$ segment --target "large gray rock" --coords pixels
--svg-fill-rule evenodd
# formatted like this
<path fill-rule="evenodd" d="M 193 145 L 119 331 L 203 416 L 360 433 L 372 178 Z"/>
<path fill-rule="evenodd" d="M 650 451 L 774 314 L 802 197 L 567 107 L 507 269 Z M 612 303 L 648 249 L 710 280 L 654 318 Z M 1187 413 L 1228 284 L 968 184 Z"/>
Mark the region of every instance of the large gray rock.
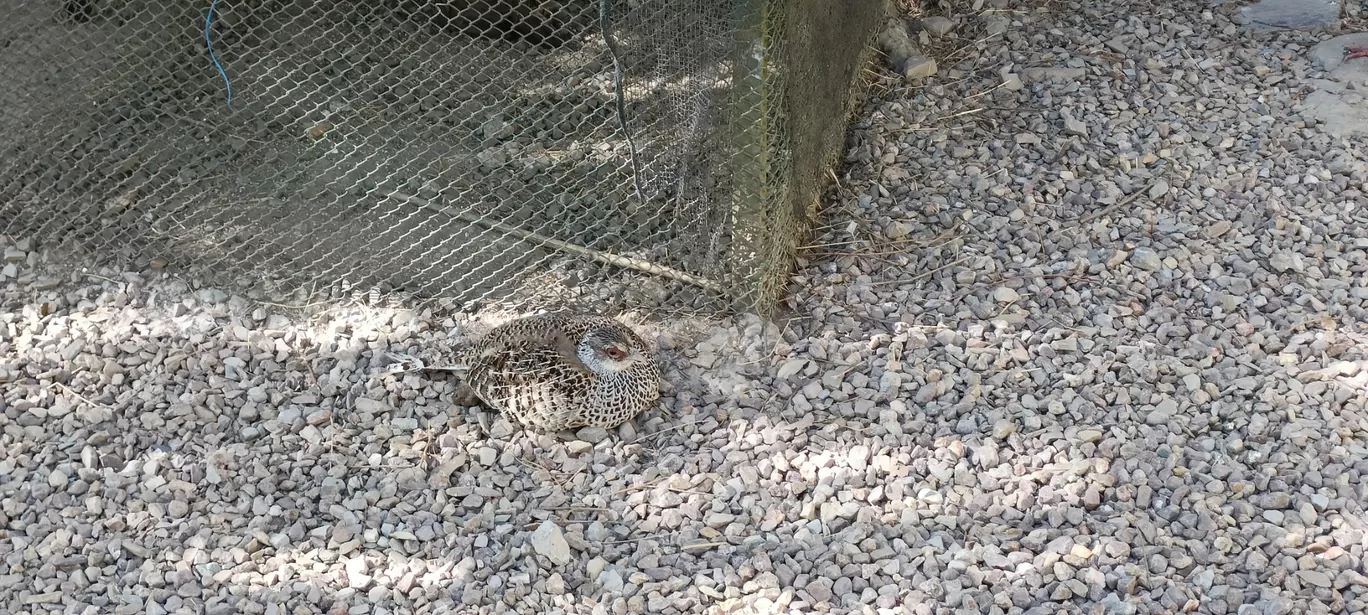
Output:
<path fill-rule="evenodd" d="M 566 565 L 572 558 L 571 550 L 558 525 L 550 520 L 546 520 L 532 533 L 530 541 L 531 545 L 536 552 L 548 558 L 554 565 Z"/>
<path fill-rule="evenodd" d="M 1242 7 L 1241 14 L 1248 19 L 1252 28 L 1259 29 L 1307 29 L 1334 25 L 1339 20 L 1340 0 L 1262 0 L 1256 3 Z"/>
<path fill-rule="evenodd" d="M 1348 47 L 1368 46 L 1368 33 L 1356 33 L 1336 37 L 1323 42 L 1312 48 L 1309 54 L 1314 63 L 1328 72 L 1329 79 L 1311 80 L 1317 89 L 1304 98 L 1303 105 L 1309 115 L 1322 122 L 1326 131 L 1337 136 L 1362 135 L 1368 134 L 1368 101 L 1363 90 L 1355 88 L 1368 81 L 1368 58 L 1344 59 Z"/>
<path fill-rule="evenodd" d="M 1356 59 L 1345 62 L 1344 58 L 1347 48 L 1352 47 L 1368 46 L 1368 31 L 1338 36 L 1319 43 L 1310 50 L 1309 56 L 1313 63 L 1327 71 L 1334 72 L 1342 68 L 1359 71 L 1368 74 L 1368 58 Z"/>
<path fill-rule="evenodd" d="M 938 69 L 935 61 L 923 55 L 912 37 L 909 24 L 901 18 L 891 18 L 885 25 L 884 30 L 880 33 L 878 41 L 892 67 L 906 79 L 911 80 L 926 78 L 935 75 Z"/>

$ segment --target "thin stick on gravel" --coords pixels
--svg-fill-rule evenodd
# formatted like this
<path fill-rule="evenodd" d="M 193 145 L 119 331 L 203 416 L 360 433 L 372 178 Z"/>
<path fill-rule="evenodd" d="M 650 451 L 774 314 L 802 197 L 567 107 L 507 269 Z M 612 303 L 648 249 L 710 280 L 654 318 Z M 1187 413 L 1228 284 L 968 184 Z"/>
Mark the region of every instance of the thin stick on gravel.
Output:
<path fill-rule="evenodd" d="M 397 192 L 388 196 L 423 208 L 484 226 L 490 229 L 528 241 L 540 243 L 553 248 L 586 256 L 607 264 L 627 268 L 694 285 L 717 293 L 722 290 L 721 284 L 715 281 L 695 276 L 678 270 L 641 259 L 612 254 L 558 240 L 491 220 L 471 213 L 459 211 L 449 207 L 441 207 L 421 198 Z"/>
<path fill-rule="evenodd" d="M 804 250 L 831 247 L 835 247 L 860 243 L 867 240 L 862 239 L 857 239 L 853 240 L 831 242 L 816 244 L 812 244 L 801 246 L 797 249 Z"/>
<path fill-rule="evenodd" d="M 963 257 L 952 262 L 922 274 L 920 274 L 909 279 L 890 280 L 871 282 L 872 285 L 909 284 L 917 282 L 930 277 L 941 271 L 968 261 L 971 257 Z"/>
<path fill-rule="evenodd" d="M 59 382 L 54 382 L 47 386 L 50 388 L 59 388 L 71 395 L 80 401 L 95 408 L 105 408 L 106 406 L 97 403 L 83 396 L 64 384 Z"/>
<path fill-rule="evenodd" d="M 954 59 L 964 53 L 973 49 L 977 48 L 981 45 L 995 38 L 1001 38 L 1000 34 L 993 34 L 985 37 L 976 39 L 967 44 L 960 46 L 944 56 L 941 60 L 942 63 L 949 64 Z"/>
<path fill-rule="evenodd" d="M 659 479 L 646 483 L 634 485 L 618 490 L 609 495 L 614 495 L 614 496 L 637 491 L 653 488 L 665 480 L 666 479 Z"/>
<path fill-rule="evenodd" d="M 641 438 L 653 438 L 663 434 L 681 429 L 687 425 L 685 424 L 681 424 L 661 429 L 655 432 L 641 436 Z"/>
<path fill-rule="evenodd" d="M 1147 193 L 1159 180 L 1155 180 L 1143 188 L 1135 191 L 1125 197 L 1117 203 L 1097 212 L 1083 216 L 1075 223 L 1080 225 L 1088 223 L 1097 218 L 1107 215 L 1137 199 L 1141 195 Z"/>
<path fill-rule="evenodd" d="M 904 254 L 915 249 L 926 249 L 936 247 L 958 236 L 954 233 L 965 223 L 965 218 L 957 218 L 954 224 L 948 229 L 928 239 L 920 240 L 910 238 L 882 241 L 878 242 L 860 239 L 843 242 L 834 242 L 827 244 L 816 244 L 799 248 L 802 249 L 813 249 L 823 247 L 831 247 L 866 242 L 870 243 L 872 249 L 876 243 L 882 246 L 891 246 L 898 249 L 881 252 L 862 252 L 858 251 L 842 252 L 812 252 L 805 255 L 810 257 L 835 256 L 846 256 L 869 257 L 884 255 Z"/>
<path fill-rule="evenodd" d="M 978 107 L 976 108 L 947 115 L 936 118 L 936 121 L 943 121 L 955 118 L 982 112 L 986 109 L 982 107 Z"/>
<path fill-rule="evenodd" d="M 633 543 L 654 539 L 662 539 L 676 536 L 680 533 L 676 531 L 672 532 L 654 534 L 632 538 L 609 541 L 604 541 L 598 544 L 609 545 Z"/>
<path fill-rule="evenodd" d="M 686 551 L 697 551 L 710 549 L 723 546 L 728 546 L 730 543 L 722 542 L 709 542 L 707 543 L 697 543 L 680 546 L 681 550 Z"/>
<path fill-rule="evenodd" d="M 955 300 L 959 301 L 976 290 L 993 286 L 997 286 L 1007 282 L 1019 280 L 1044 279 L 1087 279 L 1093 277 L 1086 274 L 1071 273 L 1042 274 L 1038 275 L 1015 275 L 1000 277 L 990 281 L 975 284 L 955 296 Z"/>
<path fill-rule="evenodd" d="M 980 92 L 965 97 L 965 100 L 970 100 L 978 98 L 989 94 L 993 92 L 1006 86 L 1006 82 L 1004 82 Z"/>
<path fill-rule="evenodd" d="M 271 307 L 286 309 L 310 309 L 316 307 L 331 305 L 337 302 L 334 301 L 322 301 L 298 305 L 285 304 L 262 301 L 256 301 L 255 304 Z"/>

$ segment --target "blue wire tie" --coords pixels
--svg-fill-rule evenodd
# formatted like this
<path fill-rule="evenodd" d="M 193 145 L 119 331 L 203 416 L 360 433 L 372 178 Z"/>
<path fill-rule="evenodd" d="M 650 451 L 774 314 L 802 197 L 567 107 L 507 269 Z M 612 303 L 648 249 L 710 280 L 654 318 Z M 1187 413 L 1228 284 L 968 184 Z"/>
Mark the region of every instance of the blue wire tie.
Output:
<path fill-rule="evenodd" d="M 212 47 L 211 32 L 211 26 L 218 0 L 212 0 L 210 8 L 205 20 L 204 33 L 205 42 L 212 62 L 224 81 L 227 92 L 226 96 L 228 109 L 232 110 L 232 92 L 230 79 L 217 57 Z"/>

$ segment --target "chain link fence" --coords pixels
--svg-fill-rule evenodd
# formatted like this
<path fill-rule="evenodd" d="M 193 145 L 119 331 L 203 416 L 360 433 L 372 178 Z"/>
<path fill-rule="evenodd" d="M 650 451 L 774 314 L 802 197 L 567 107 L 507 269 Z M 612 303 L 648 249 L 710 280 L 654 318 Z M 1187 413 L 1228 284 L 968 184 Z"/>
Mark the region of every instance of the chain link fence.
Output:
<path fill-rule="evenodd" d="M 782 293 L 798 242 L 807 229 L 827 165 L 841 147 L 851 92 L 885 7 L 869 0 L 384 0 L 0 0 L 0 233 L 77 250 L 111 265 L 181 269 L 264 301 L 300 303 L 363 293 L 439 301 L 455 308 L 498 304 L 692 312 L 739 309 L 768 313 Z"/>

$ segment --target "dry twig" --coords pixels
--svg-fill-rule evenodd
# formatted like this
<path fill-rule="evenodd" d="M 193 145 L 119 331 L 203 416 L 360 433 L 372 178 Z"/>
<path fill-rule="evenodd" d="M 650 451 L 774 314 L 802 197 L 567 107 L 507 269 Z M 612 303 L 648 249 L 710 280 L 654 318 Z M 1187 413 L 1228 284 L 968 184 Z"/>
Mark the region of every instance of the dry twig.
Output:
<path fill-rule="evenodd" d="M 433 211 L 484 226 L 488 228 L 526 241 L 538 243 L 560 250 L 586 256 L 607 264 L 632 269 L 701 287 L 710 291 L 721 292 L 722 288 L 718 282 L 689 274 L 678 270 L 641 259 L 608 253 L 562 241 L 484 218 L 483 216 L 457 210 L 455 208 L 438 206 L 426 200 L 413 196 L 397 192 L 390 195 L 394 198 Z"/>

